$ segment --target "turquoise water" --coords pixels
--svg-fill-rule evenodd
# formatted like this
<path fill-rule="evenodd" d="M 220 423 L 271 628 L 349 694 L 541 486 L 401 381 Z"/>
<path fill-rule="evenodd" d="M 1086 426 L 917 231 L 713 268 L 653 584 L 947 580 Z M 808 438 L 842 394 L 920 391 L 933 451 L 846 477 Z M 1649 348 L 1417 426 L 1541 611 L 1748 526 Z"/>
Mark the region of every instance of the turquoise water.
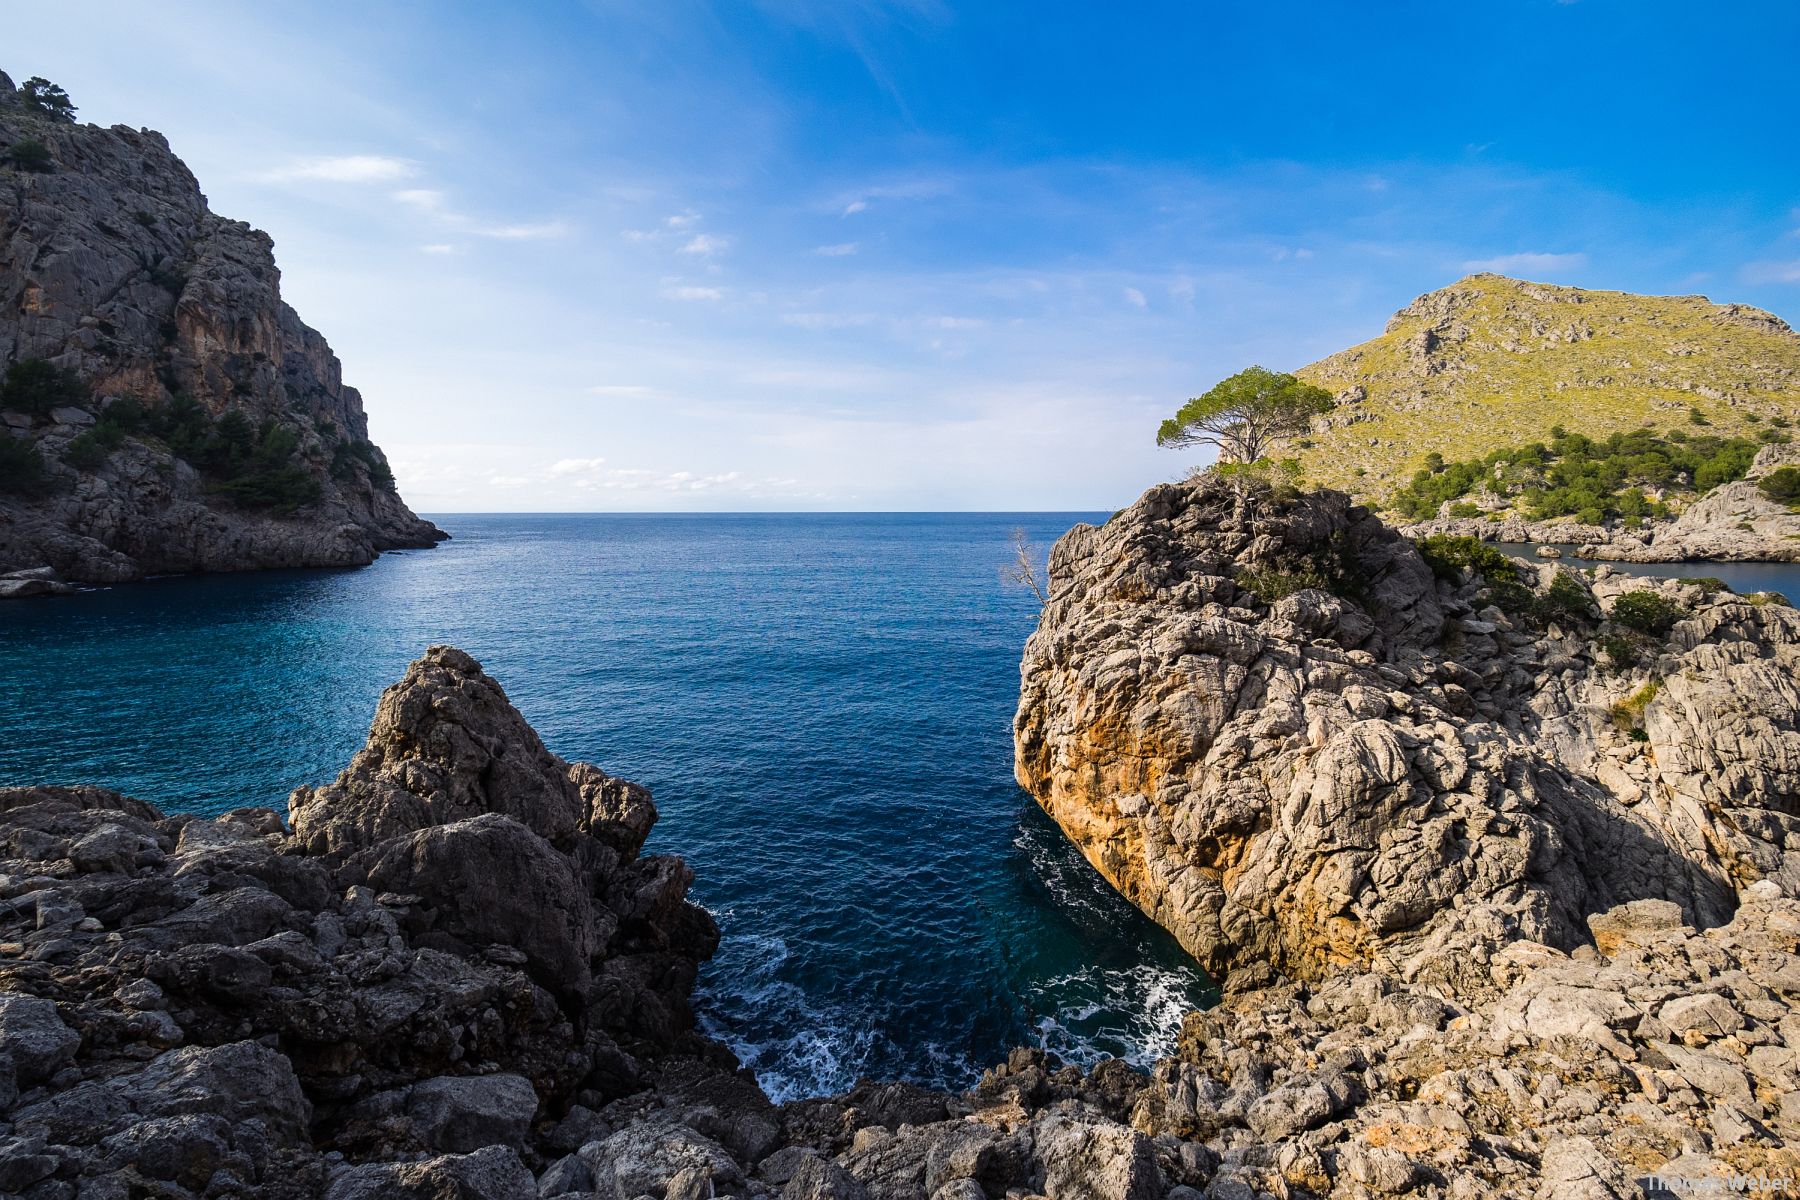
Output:
<path fill-rule="evenodd" d="M 703 978 L 702 1017 L 781 1097 L 838 1090 L 866 1075 L 962 1086 L 1014 1044 L 1043 1044 L 1075 1060 L 1110 1053 L 1144 1062 L 1171 1048 L 1182 1012 L 1208 999 L 1208 983 L 1166 936 L 1111 892 L 1011 780 L 1011 730 L 1021 644 L 1035 622 L 1035 600 L 999 581 L 1015 525 L 1046 546 L 1083 515 L 448 516 L 439 521 L 457 537 L 436 550 L 387 555 L 367 569 L 174 579 L 0 607 L 0 784 L 91 781 L 171 808 L 207 812 L 250 803 L 282 807 L 293 786 L 329 780 L 361 744 L 378 695 L 428 643 L 450 641 L 479 657 L 555 751 L 650 785 L 663 815 L 651 849 L 683 854 L 696 870 L 695 896 L 720 918 L 725 942 Z"/>

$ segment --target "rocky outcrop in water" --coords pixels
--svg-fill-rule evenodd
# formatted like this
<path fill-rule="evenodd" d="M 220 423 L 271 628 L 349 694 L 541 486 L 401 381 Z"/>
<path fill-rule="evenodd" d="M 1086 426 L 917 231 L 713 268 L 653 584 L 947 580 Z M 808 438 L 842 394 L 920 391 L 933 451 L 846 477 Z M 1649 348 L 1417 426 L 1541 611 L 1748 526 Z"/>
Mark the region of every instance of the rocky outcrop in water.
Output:
<path fill-rule="evenodd" d="M 1157 1071 L 1178 1089 L 1213 1150 L 1238 1150 L 1237 1177 L 1273 1194 L 1638 1195 L 1633 1180 L 1655 1171 L 1795 1174 L 1797 1020 L 1800 850 L 1800 615 L 1775 596 L 1736 596 L 1707 582 L 1637 580 L 1604 567 L 1593 580 L 1555 565 L 1489 568 L 1494 578 L 1436 561 L 1339 493 L 1286 494 L 1209 480 L 1155 488 L 1103 527 L 1076 527 L 1052 551 L 1049 602 L 1025 652 L 1015 745 L 1017 776 L 1103 875 L 1225 981 L 1227 1008 L 1192 1018 L 1180 1063 Z"/>
<path fill-rule="evenodd" d="M 323 338 L 282 301 L 269 235 L 211 213 L 195 179 L 159 133 L 85 125 L 30 110 L 7 77 L 0 74 L 0 365 L 7 379 L 0 398 L 0 572 L 49 566 L 71 581 L 104 583 L 177 572 L 365 564 L 385 549 L 431 546 L 444 535 L 410 511 L 394 490 L 385 457 L 370 441 L 360 395 L 342 382 L 339 362 Z"/>
<path fill-rule="evenodd" d="M 35 1200 L 214 1197 L 703 1200 L 716 1196 L 803 1200 L 1235 1200 L 1265 1196 L 1630 1196 L 1648 1174 L 1795 1173 L 1799 969 L 1800 905 L 1754 883 L 1730 924 L 1697 933 L 1676 905 L 1648 900 L 1591 918 L 1592 943 L 1568 952 L 1522 940 L 1485 961 L 1480 1000 L 1450 999 L 1388 972 L 1345 971 L 1314 985 L 1279 981 L 1187 1019 L 1180 1052 L 1145 1075 L 1113 1060 L 1082 1068 L 1021 1048 L 962 1095 L 871 1081 L 844 1095 L 772 1104 L 726 1048 L 695 1033 L 686 1008 L 697 965 L 714 947 L 713 922 L 684 898 L 690 876 L 678 859 L 642 853 L 656 810 L 644 789 L 552 754 L 470 657 L 440 646 L 383 695 L 368 742 L 335 782 L 293 793 L 290 831 L 266 808 L 195 819 L 93 787 L 0 788 L 0 1193 Z M 1430 612 L 1420 607 L 1383 633 L 1404 641 Z"/>
<path fill-rule="evenodd" d="M 1372 968 L 1470 995 L 1495 952 L 1519 938 L 1568 949 L 1586 940 L 1587 915 L 1630 900 L 1667 899 L 1701 927 L 1727 920 L 1743 886 L 1767 877 L 1790 895 L 1800 892 L 1800 692 L 1800 614 L 1782 604 L 1674 582 L 1596 580 L 1548 564 L 1503 590 L 1480 578 L 1441 581 L 1411 543 L 1339 493 L 1278 495 L 1212 481 L 1155 488 L 1105 526 L 1074 529 L 1052 553 L 1050 602 L 1026 649 L 1017 731 L 1017 776 L 1107 878 L 1226 981 L 1271 969 L 1307 981 Z M 1627 591 L 1657 596 L 1668 618 L 1652 637 L 1607 619 Z"/>

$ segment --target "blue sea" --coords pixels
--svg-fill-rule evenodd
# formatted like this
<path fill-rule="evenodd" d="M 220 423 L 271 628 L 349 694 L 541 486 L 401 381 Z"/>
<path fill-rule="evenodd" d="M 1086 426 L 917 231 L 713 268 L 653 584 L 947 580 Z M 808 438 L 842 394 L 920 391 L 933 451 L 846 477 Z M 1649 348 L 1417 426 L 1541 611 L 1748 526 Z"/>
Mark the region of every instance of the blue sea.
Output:
<path fill-rule="evenodd" d="M 429 643 L 452 642 L 478 657 L 556 752 L 649 785 L 663 814 L 650 849 L 683 855 L 696 871 L 695 898 L 718 917 L 725 938 L 697 999 L 704 1026 L 736 1049 L 777 1098 L 841 1091 L 863 1076 L 965 1086 L 1015 1044 L 1041 1045 L 1077 1062 L 1114 1054 L 1144 1064 L 1172 1048 L 1183 1012 L 1212 1000 L 1211 984 L 1171 940 L 1102 883 L 1012 779 L 1010 723 L 1017 697 L 1019 652 L 1036 619 L 1036 600 L 1000 579 L 1018 525 L 1043 549 L 1086 514 L 500 515 L 437 517 L 456 539 L 434 550 L 389 554 L 368 568 L 170 579 L 0 607 L 0 783 L 100 783 L 175 810 L 208 813 L 251 803 L 283 809 L 292 787 L 330 780 L 362 743 L 378 696 Z"/>

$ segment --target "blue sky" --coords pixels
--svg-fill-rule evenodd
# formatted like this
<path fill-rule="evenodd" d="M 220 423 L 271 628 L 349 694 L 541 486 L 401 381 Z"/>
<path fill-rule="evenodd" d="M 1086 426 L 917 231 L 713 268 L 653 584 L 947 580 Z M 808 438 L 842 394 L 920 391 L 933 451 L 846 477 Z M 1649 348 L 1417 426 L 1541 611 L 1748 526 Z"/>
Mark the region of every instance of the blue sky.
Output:
<path fill-rule="evenodd" d="M 340 353 L 411 503 L 422 511 L 665 509 L 1112 509 L 1189 464 L 1152 446 L 1154 426 L 1186 397 L 1250 362 L 1291 369 L 1368 337 L 1411 298 L 1480 268 L 1570 285 L 1710 295 L 1800 314 L 1800 180 L 1792 57 L 1800 42 L 1800 5 L 1643 0 L 1445 0 L 1435 3 L 953 3 L 948 0 L 676 0 L 498 5 L 326 1 L 301 5 L 85 3 L 10 11 L 4 70 L 62 82 L 88 120 L 160 128 L 197 173 L 216 210 L 272 232 L 288 298 Z"/>

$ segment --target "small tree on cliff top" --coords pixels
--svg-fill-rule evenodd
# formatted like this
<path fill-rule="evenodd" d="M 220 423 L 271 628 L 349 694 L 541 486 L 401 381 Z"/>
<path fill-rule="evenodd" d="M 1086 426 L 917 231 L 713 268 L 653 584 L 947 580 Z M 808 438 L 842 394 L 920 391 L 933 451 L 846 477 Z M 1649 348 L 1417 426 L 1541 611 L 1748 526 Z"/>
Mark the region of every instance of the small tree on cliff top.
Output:
<path fill-rule="evenodd" d="M 1308 433 L 1312 418 L 1330 411 L 1335 405 L 1328 391 L 1290 376 L 1255 365 L 1218 383 L 1204 394 L 1187 401 L 1173 418 L 1163 421 L 1156 436 L 1159 447 L 1213 446 L 1218 450 L 1221 462 L 1256 463 L 1279 443 Z"/>
<path fill-rule="evenodd" d="M 34 76 L 24 81 L 19 90 L 21 100 L 31 110 L 61 122 L 73 122 L 76 108 L 63 88 L 41 77 Z"/>

